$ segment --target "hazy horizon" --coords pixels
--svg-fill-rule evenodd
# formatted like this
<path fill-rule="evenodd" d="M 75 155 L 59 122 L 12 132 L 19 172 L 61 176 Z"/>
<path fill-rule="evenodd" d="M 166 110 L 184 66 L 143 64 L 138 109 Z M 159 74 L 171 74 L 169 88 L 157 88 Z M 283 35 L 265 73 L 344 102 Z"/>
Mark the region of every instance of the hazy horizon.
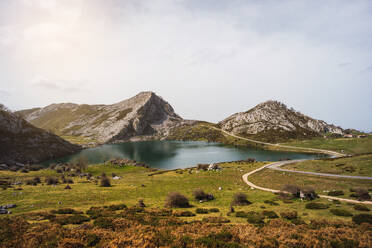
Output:
<path fill-rule="evenodd" d="M 184 118 L 217 122 L 237 112 L 245 111 L 264 101 L 277 100 L 309 116 L 341 127 L 372 131 L 372 81 L 372 1 L 283 1 L 161 0 L 126 1 L 112 0 L 2 0 L 0 4 L 0 102 L 14 110 L 43 107 L 53 103 L 69 102 L 83 104 L 111 104 L 131 97 L 142 91 L 153 91 L 172 105 L 176 112 Z"/>

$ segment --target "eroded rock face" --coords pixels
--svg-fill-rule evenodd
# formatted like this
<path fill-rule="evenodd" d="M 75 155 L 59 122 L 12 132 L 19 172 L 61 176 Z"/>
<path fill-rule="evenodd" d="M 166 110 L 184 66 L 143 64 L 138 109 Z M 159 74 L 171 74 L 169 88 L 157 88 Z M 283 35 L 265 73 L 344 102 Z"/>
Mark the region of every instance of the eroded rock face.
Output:
<path fill-rule="evenodd" d="M 19 111 L 19 113 L 28 121 L 40 128 L 51 130 L 57 134 L 62 135 L 80 136 L 90 138 L 99 142 L 115 142 L 141 138 L 159 138 L 167 136 L 170 129 L 182 123 L 182 118 L 176 114 L 170 104 L 152 92 L 143 92 L 131 98 L 115 104 L 109 105 L 80 105 L 68 103 L 60 104 L 53 104 L 41 109 Z"/>
<path fill-rule="evenodd" d="M 313 136 L 317 134 L 328 133 L 343 134 L 343 129 L 327 123 L 323 121 L 314 119 L 304 115 L 292 109 L 288 109 L 284 104 L 276 101 L 268 101 L 258 105 L 252 109 L 246 112 L 237 113 L 227 118 L 219 123 L 220 128 L 235 134 L 246 135 L 257 135 L 264 132 L 268 133 L 274 131 L 277 133 L 282 133 L 285 135 L 296 134 L 292 137 L 296 137 L 296 135 Z"/>
<path fill-rule="evenodd" d="M 6 111 L 0 109 L 0 164 L 15 165 L 20 165 L 26 163 L 35 163 L 73 153 L 81 149 L 80 146 L 74 145 L 53 134 L 41 129 L 35 127 L 16 114 Z"/>

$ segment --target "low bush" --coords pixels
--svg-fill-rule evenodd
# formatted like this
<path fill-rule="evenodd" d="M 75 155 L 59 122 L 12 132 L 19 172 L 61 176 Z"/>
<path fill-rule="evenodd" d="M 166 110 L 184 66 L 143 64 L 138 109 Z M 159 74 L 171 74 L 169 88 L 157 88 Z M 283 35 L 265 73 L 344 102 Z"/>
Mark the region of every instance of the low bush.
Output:
<path fill-rule="evenodd" d="M 264 210 L 263 212 L 262 210 L 262 215 L 271 219 L 278 218 L 279 216 L 273 211 Z"/>
<path fill-rule="evenodd" d="M 113 220 L 112 218 L 100 217 L 96 219 L 95 220 L 93 223 L 94 226 L 105 229 L 113 229 Z"/>
<path fill-rule="evenodd" d="M 290 220 L 296 219 L 298 215 L 297 216 L 297 211 L 284 211 L 286 212 L 281 212 L 280 215 L 283 219 L 284 218 Z"/>
<path fill-rule="evenodd" d="M 180 217 L 191 217 L 196 215 L 196 214 L 190 211 L 182 211 L 181 212 L 177 212 L 173 215 L 175 216 Z"/>
<path fill-rule="evenodd" d="M 372 215 L 370 214 L 359 214 L 354 216 L 353 215 L 352 221 L 357 224 L 368 223 L 368 224 L 372 224 Z"/>
<path fill-rule="evenodd" d="M 73 209 L 69 208 L 65 208 L 63 209 L 53 210 L 49 211 L 53 214 L 71 214 L 80 213 L 76 211 Z"/>
<path fill-rule="evenodd" d="M 364 205 L 360 204 L 357 204 L 356 206 L 355 204 L 353 208 L 358 211 L 370 211 L 370 209 Z"/>
<path fill-rule="evenodd" d="M 251 204 L 251 202 L 247 200 L 247 198 L 246 194 L 240 192 L 235 194 L 234 193 L 233 202 L 232 200 L 232 205 L 235 205 L 242 206 Z"/>
<path fill-rule="evenodd" d="M 251 224 L 260 225 L 264 224 L 264 216 L 263 216 L 259 213 L 252 211 L 251 211 L 247 213 L 247 222 Z"/>
<path fill-rule="evenodd" d="M 208 214 L 209 210 L 208 212 L 208 209 L 202 208 L 197 208 L 195 212 L 198 214 Z"/>
<path fill-rule="evenodd" d="M 340 216 L 350 217 L 354 215 L 348 211 L 344 209 L 331 209 L 330 211 L 333 215 Z"/>
<path fill-rule="evenodd" d="M 291 218 L 291 223 L 295 224 L 296 225 L 301 225 L 306 224 L 304 220 L 299 217 L 296 218 L 292 219 Z"/>
<path fill-rule="evenodd" d="M 242 218 L 246 218 L 248 216 L 246 212 L 242 211 L 237 211 L 235 214 L 236 217 Z"/>
<path fill-rule="evenodd" d="M 206 171 L 208 169 L 209 165 L 210 164 L 198 164 L 197 167 L 198 170 L 202 170 Z"/>
<path fill-rule="evenodd" d="M 351 197 L 354 197 L 361 201 L 368 200 L 372 199 L 371 198 L 371 196 L 369 194 L 368 190 L 363 188 L 354 188 L 349 190 L 352 192 L 354 192 L 354 194 L 350 194 Z"/>
<path fill-rule="evenodd" d="M 264 203 L 274 206 L 278 206 L 280 204 L 276 202 L 271 200 L 265 200 Z"/>
<path fill-rule="evenodd" d="M 128 207 L 124 204 L 118 204 L 114 205 L 111 205 L 107 207 L 108 210 L 113 211 L 126 209 Z"/>
<path fill-rule="evenodd" d="M 78 214 L 74 214 L 76 215 L 66 216 L 57 216 L 53 221 L 61 225 L 76 224 L 81 224 L 85 222 L 90 221 L 90 218 L 86 216 Z"/>
<path fill-rule="evenodd" d="M 202 201 L 209 201 L 214 199 L 214 196 L 212 194 L 208 194 L 206 193 L 201 189 L 196 189 L 193 193 L 195 200 Z"/>
<path fill-rule="evenodd" d="M 325 209 L 329 208 L 329 206 L 325 204 L 321 203 L 313 202 L 309 202 L 311 203 L 307 203 L 305 206 L 306 209 Z"/>
<path fill-rule="evenodd" d="M 47 185 L 55 185 L 59 183 L 59 180 L 57 178 L 51 177 L 47 177 L 45 181 Z"/>
<path fill-rule="evenodd" d="M 341 190 L 335 190 L 328 192 L 328 195 L 331 196 L 339 196 L 344 195 L 344 192 Z"/>
<path fill-rule="evenodd" d="M 169 193 L 167 197 L 165 206 L 168 207 L 175 207 L 184 208 L 191 207 L 190 203 L 189 205 L 189 200 L 183 195 L 177 192 L 171 192 L 173 193 Z"/>
<path fill-rule="evenodd" d="M 221 211 L 217 208 L 211 208 L 210 207 L 209 212 L 213 213 L 214 211 L 214 213 L 219 212 Z"/>
<path fill-rule="evenodd" d="M 219 233 L 212 233 L 207 236 L 203 237 L 197 239 L 196 242 L 197 247 L 217 248 L 221 247 L 222 248 L 238 248 L 242 247 L 239 244 L 231 242 L 233 236 L 230 232 L 226 231 L 222 231 Z"/>

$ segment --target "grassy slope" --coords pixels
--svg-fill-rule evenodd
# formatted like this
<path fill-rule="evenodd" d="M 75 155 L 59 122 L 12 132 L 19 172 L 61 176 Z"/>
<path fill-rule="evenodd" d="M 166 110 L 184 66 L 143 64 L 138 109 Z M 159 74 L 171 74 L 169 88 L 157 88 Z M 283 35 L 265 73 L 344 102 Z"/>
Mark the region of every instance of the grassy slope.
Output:
<path fill-rule="evenodd" d="M 359 154 L 368 153 L 372 152 L 372 135 L 368 135 L 368 138 L 344 138 L 330 139 L 318 138 L 309 140 L 299 141 L 294 141 L 284 144 L 286 145 L 311 148 L 325 149 L 340 152 L 343 150 L 348 154 Z"/>
<path fill-rule="evenodd" d="M 322 216 L 327 217 L 331 216 L 328 210 L 306 210 L 303 202 L 299 201 L 289 204 L 281 202 L 279 206 L 272 206 L 264 204 L 264 200 L 271 200 L 277 198 L 274 194 L 257 190 L 252 190 L 242 181 L 241 176 L 245 173 L 263 165 L 263 163 L 246 163 L 242 164 L 230 163 L 222 165 L 224 169 L 220 172 L 213 172 L 201 171 L 197 173 L 194 168 L 191 175 L 186 169 L 181 174 L 174 171 L 152 176 L 148 176 L 151 172 L 147 169 L 136 167 L 115 168 L 111 166 L 97 165 L 89 167 L 87 171 L 95 175 L 99 175 L 104 171 L 108 176 L 113 172 L 122 177 L 122 180 L 111 180 L 113 187 L 103 188 L 84 179 L 73 178 L 76 184 L 71 185 L 72 190 L 64 190 L 65 185 L 50 186 L 46 185 L 30 186 L 22 185 L 23 190 L 7 189 L 0 194 L 0 202 L 5 204 L 14 203 L 19 206 L 13 210 L 15 214 L 66 207 L 72 207 L 79 210 L 85 210 L 94 206 L 124 203 L 130 206 L 135 204 L 139 198 L 143 198 L 145 203 L 150 207 L 163 207 L 166 196 L 169 192 L 178 191 L 184 194 L 191 200 L 193 189 L 200 188 L 214 195 L 217 199 L 204 203 L 199 203 L 193 200 L 190 202 L 195 206 L 189 210 L 194 211 L 196 207 L 218 207 L 222 213 L 213 213 L 208 216 L 226 216 L 234 193 L 243 191 L 248 194 L 248 198 L 253 204 L 248 206 L 236 207 L 235 210 L 254 211 L 262 211 L 262 205 L 267 210 L 273 210 L 279 212 L 286 210 L 297 210 L 301 216 L 305 211 L 308 215 L 302 218 L 306 220 Z M 43 177 L 53 175 L 60 175 L 49 169 L 36 172 L 22 173 L 0 171 L 0 178 L 10 178 L 14 181 L 24 180 L 36 176 Z M 233 217 L 228 217 L 234 222 L 246 223 L 245 219 Z M 344 208 L 356 213 L 349 205 L 342 204 Z M 198 215 L 190 219 L 202 219 L 206 215 Z M 268 178 L 270 186 L 275 180 Z M 349 218 L 332 216 L 332 218 L 351 219 Z M 329 203 L 327 200 L 319 199 L 320 202 Z M 278 176 L 278 180 L 284 177 Z M 260 181 L 258 185 L 264 185 Z M 217 190 L 221 186 L 223 190 Z"/>
<path fill-rule="evenodd" d="M 350 157 L 344 158 L 340 158 L 332 160 L 324 160 L 306 161 L 299 163 L 289 164 L 282 167 L 284 168 L 293 170 L 310 171 L 323 173 L 338 174 L 359 176 L 372 176 L 372 155 L 361 155 L 359 156 Z"/>

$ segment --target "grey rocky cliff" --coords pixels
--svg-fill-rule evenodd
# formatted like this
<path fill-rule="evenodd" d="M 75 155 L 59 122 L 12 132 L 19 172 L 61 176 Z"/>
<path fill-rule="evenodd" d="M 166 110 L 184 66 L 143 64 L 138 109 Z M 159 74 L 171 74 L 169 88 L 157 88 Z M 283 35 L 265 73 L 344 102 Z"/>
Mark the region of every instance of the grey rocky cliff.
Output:
<path fill-rule="evenodd" d="M 176 114 L 170 104 L 152 92 L 142 92 L 137 95 L 129 99 L 110 105 L 81 105 L 69 103 L 57 104 L 53 104 L 43 108 L 33 110 L 27 110 L 18 112 L 29 122 L 37 126 L 54 132 L 59 135 L 64 135 L 86 137 L 101 143 L 123 141 L 128 140 L 162 138 L 167 136 L 170 129 L 184 122 L 182 118 Z"/>

